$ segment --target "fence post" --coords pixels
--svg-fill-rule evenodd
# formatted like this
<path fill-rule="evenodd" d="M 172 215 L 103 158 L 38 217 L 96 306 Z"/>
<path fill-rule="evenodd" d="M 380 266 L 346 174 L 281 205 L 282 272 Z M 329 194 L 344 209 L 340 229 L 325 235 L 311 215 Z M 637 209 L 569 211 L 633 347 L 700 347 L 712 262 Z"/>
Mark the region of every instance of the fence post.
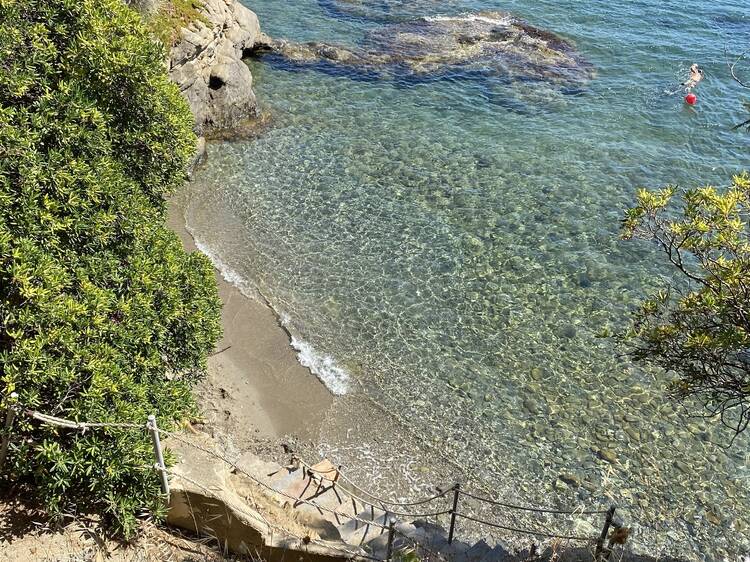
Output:
<path fill-rule="evenodd" d="M 456 483 L 454 486 L 454 495 L 452 509 L 450 510 L 451 516 L 449 531 L 448 540 L 448 544 L 452 544 L 453 537 L 455 528 L 455 524 L 457 513 L 457 509 L 460 491 L 460 484 Z"/>
<path fill-rule="evenodd" d="M 595 562 L 599 562 L 601 559 L 604 543 L 609 531 L 609 529 L 612 523 L 616 507 L 612 505 L 607 512 L 603 529 L 601 534 L 597 541 L 596 546 L 595 554 L 594 558 Z"/>
<path fill-rule="evenodd" d="M 2 443 L 0 446 L 0 471 L 2 470 L 6 458 L 10 440 L 10 430 L 15 417 L 15 403 L 19 394 L 12 392 L 10 395 L 10 404 L 7 410 L 4 429 L 2 437 Z"/>
<path fill-rule="evenodd" d="M 332 487 L 336 487 L 335 486 L 338 481 L 341 474 L 341 470 L 343 465 L 338 465 L 332 484 Z"/>
<path fill-rule="evenodd" d="M 152 437 L 153 446 L 157 462 L 155 467 L 159 470 L 161 478 L 161 485 L 163 493 L 167 496 L 167 500 L 168 502 L 170 493 L 168 479 L 161 446 L 159 434 L 156 421 L 156 418 L 154 414 L 148 416 L 148 428 Z"/>
<path fill-rule="evenodd" d="M 396 520 L 393 516 L 389 520 L 388 531 L 387 554 L 386 560 L 390 562 L 392 558 L 393 545 L 394 537 L 394 529 Z"/>

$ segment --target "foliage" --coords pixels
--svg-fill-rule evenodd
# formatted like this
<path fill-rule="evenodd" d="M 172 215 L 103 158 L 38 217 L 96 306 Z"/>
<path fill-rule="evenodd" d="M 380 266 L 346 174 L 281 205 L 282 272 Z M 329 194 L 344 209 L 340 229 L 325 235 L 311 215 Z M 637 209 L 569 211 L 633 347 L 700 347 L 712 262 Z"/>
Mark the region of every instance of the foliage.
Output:
<path fill-rule="evenodd" d="M 8 406 L 10 392 L 18 392 L 20 406 L 79 421 L 142 422 L 153 412 L 167 429 L 194 410 L 189 382 L 205 368 L 205 359 L 219 336 L 219 303 L 211 266 L 203 255 L 185 253 L 177 237 L 165 227 L 165 195 L 184 182 L 184 170 L 195 144 L 189 108 L 163 72 L 163 48 L 151 41 L 138 16 L 118 0 L 0 0 L 0 203 L 0 409 Z M 20 415 L 11 434 L 10 453 L 3 469 L 7 481 L 28 485 L 54 514 L 96 510 L 124 536 L 133 533 L 136 509 L 158 511 L 159 487 L 148 434 L 141 430 L 92 430 L 85 433 L 46 426 Z"/>
<path fill-rule="evenodd" d="M 702 401 L 711 415 L 720 415 L 722 422 L 738 434 L 750 424 L 750 223 L 750 175 L 744 173 L 733 178 L 732 185 L 724 190 L 706 186 L 684 192 L 680 213 L 674 214 L 673 204 L 678 192 L 674 186 L 657 191 L 639 190 L 636 206 L 627 211 L 623 224 L 623 237 L 637 237 L 655 241 L 679 274 L 677 280 L 664 290 L 645 301 L 635 315 L 631 330 L 619 335 L 634 359 L 657 365 L 678 375 L 671 389 L 681 398 L 693 397 Z"/>
<path fill-rule="evenodd" d="M 206 21 L 200 10 L 202 3 L 198 0 L 167 0 L 161 3 L 156 10 L 150 14 L 146 14 L 146 23 L 155 36 L 166 46 L 170 46 L 174 45 L 179 37 L 180 30 L 195 21 Z"/>

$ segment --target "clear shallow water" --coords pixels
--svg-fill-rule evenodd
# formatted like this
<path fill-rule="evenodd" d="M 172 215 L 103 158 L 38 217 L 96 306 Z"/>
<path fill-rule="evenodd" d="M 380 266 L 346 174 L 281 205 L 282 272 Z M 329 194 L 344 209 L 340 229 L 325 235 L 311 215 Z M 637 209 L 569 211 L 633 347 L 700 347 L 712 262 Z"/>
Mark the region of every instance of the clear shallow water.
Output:
<path fill-rule="evenodd" d="M 750 135 L 729 131 L 742 118 L 740 88 L 728 78 L 723 45 L 750 31 L 750 21 L 738 4 L 729 2 L 645 3 L 490 1 L 430 2 L 373 2 L 353 18 L 332 9 L 330 2 L 257 0 L 249 3 L 271 36 L 355 45 L 369 29 L 415 16 L 461 14 L 470 10 L 503 9 L 573 40 L 598 73 L 580 95 L 569 95 L 543 83 L 508 83 L 498 78 L 417 81 L 385 76 L 378 79 L 322 68 L 294 69 L 272 58 L 252 63 L 257 95 L 276 126 L 257 141 L 210 146 L 208 164 L 196 175 L 187 226 L 248 292 L 258 288 L 284 317 L 302 357 L 340 397 L 332 412 L 341 422 L 320 436 L 329 451 L 382 489 L 390 484 L 373 480 L 373 469 L 396 470 L 401 488 L 421 489 L 456 475 L 456 465 L 505 499 L 552 505 L 619 503 L 634 530 L 633 543 L 642 549 L 714 559 L 748 551 L 750 462 L 746 438 L 727 451 L 711 442 L 727 442 L 717 426 L 687 417 L 662 398 L 663 380 L 620 359 L 609 341 L 594 337 L 603 329 L 621 326 L 631 308 L 669 275 L 652 246 L 618 240 L 618 222 L 637 185 L 723 183 L 746 164 Z M 680 94 L 669 95 L 694 60 L 707 69 L 696 110 L 684 108 Z M 555 483 L 559 473 L 576 475 L 584 485 L 579 488 Z M 617 454 L 615 466 L 598 458 L 602 448 Z M 406 420 L 412 428 L 407 433 L 394 419 Z"/>

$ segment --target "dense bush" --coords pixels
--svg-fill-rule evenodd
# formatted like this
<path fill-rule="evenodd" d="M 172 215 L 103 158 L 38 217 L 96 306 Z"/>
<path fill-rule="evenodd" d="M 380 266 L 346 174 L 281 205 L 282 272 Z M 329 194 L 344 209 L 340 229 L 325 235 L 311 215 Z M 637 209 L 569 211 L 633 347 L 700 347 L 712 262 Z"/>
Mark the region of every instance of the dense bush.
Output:
<path fill-rule="evenodd" d="M 165 74 L 163 49 L 150 40 L 137 15 L 118 0 L 0 0 L 0 295 L 0 407 L 7 407 L 10 393 L 17 392 L 21 406 L 80 421 L 123 421 L 143 423 L 149 413 L 157 412 L 162 425 L 169 427 L 194 410 L 189 390 L 191 380 L 204 369 L 206 356 L 219 336 L 219 303 L 210 263 L 200 254 L 185 254 L 176 236 L 165 228 L 165 195 L 184 182 L 184 169 L 193 149 L 192 119 L 187 106 Z M 158 509 L 158 475 L 145 467 L 154 464 L 147 433 L 138 430 L 96 430 L 85 432 L 51 428 L 20 415 L 12 429 L 10 451 L 3 470 L 6 483 L 29 486 L 53 513 L 96 510 L 122 534 L 132 533 L 136 508 Z"/>

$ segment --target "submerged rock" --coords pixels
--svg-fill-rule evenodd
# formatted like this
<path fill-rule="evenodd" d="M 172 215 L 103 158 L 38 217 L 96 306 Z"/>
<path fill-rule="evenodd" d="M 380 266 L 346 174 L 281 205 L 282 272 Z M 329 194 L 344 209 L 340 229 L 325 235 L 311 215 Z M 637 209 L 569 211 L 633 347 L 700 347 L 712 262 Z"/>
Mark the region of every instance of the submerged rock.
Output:
<path fill-rule="evenodd" d="M 433 73 L 455 67 L 493 74 L 545 79 L 588 79 L 592 70 L 583 60 L 570 42 L 550 32 L 536 28 L 503 12 L 482 12 L 476 14 L 451 17 L 422 18 L 411 22 L 392 25 L 371 31 L 365 40 L 366 46 L 375 51 L 389 55 L 393 62 L 404 65 L 416 73 Z"/>
<path fill-rule="evenodd" d="M 421 18 L 412 21 L 379 27 L 367 34 L 360 47 L 353 48 L 316 42 L 300 43 L 264 38 L 259 43 L 293 62 L 314 64 L 324 62 L 369 71 L 387 71 L 418 76 L 425 76 L 451 72 L 468 76 L 477 75 L 496 76 L 519 81 L 540 80 L 563 85 L 590 80 L 594 70 L 576 50 L 572 43 L 553 33 L 535 27 L 504 12 L 482 12 L 474 14 L 452 17 Z"/>

